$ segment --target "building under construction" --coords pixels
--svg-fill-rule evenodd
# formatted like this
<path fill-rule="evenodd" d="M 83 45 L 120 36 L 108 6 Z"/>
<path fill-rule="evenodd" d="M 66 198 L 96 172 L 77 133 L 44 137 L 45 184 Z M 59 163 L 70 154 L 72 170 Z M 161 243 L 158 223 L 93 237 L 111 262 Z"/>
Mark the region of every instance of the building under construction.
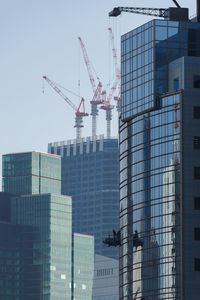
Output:
<path fill-rule="evenodd" d="M 120 68 L 118 64 L 117 51 L 115 45 L 114 36 L 112 28 L 108 28 L 110 38 L 111 42 L 111 47 L 114 65 L 114 80 L 112 84 L 109 84 L 109 88 L 104 89 L 102 83 L 97 75 L 93 74 L 92 67 L 85 45 L 81 37 L 78 38 L 83 54 L 83 56 L 86 67 L 88 73 L 93 95 L 90 102 L 91 106 L 91 110 L 90 114 L 92 118 L 91 135 L 92 139 L 95 140 L 97 135 L 97 125 L 98 121 L 99 109 L 105 111 L 106 133 L 106 137 L 109 138 L 111 137 L 111 130 L 112 112 L 115 106 L 112 102 L 115 100 L 116 108 L 119 114 L 120 110 L 120 85 L 121 73 Z M 62 99 L 75 111 L 75 118 L 76 138 L 77 142 L 81 140 L 82 136 L 83 120 L 84 117 L 88 117 L 90 115 L 86 112 L 85 103 L 85 99 L 79 95 L 65 88 L 51 79 L 44 75 L 43 78 Z M 81 99 L 78 108 L 69 97 L 65 95 L 66 91 L 71 94 Z M 80 79 L 79 84 L 80 86 Z"/>

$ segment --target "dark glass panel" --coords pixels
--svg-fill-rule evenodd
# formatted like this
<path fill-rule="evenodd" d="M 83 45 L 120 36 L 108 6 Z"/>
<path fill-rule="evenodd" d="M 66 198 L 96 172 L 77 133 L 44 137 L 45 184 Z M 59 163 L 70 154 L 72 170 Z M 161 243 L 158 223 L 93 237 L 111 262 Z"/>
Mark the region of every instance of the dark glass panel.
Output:
<path fill-rule="evenodd" d="M 196 88 L 200 88 L 200 75 L 195 75 L 194 78 L 193 83 L 193 87 Z"/>
<path fill-rule="evenodd" d="M 194 179 L 198 179 L 199 181 L 200 177 L 200 167 L 194 167 Z"/>
<path fill-rule="evenodd" d="M 193 144 L 195 149 L 200 149 L 200 136 L 194 136 Z"/>
<path fill-rule="evenodd" d="M 199 210 L 200 210 L 200 197 L 195 197 L 194 200 L 194 209 Z"/>
<path fill-rule="evenodd" d="M 196 119 L 200 119 L 200 106 L 195 106 L 193 109 L 193 117 Z"/>
<path fill-rule="evenodd" d="M 195 228 L 194 231 L 194 239 L 196 240 L 200 240 L 200 228 Z"/>
<path fill-rule="evenodd" d="M 194 267 L 195 271 L 200 271 L 200 258 L 195 258 L 194 261 Z"/>

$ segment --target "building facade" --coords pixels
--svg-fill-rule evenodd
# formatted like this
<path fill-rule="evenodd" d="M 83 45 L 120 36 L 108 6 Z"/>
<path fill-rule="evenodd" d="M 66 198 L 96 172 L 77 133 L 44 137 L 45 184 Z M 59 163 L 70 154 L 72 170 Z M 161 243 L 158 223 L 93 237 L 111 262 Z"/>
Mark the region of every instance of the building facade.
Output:
<path fill-rule="evenodd" d="M 119 195 L 118 188 L 118 139 L 113 138 L 105 139 L 102 135 L 95 140 L 89 138 L 83 139 L 78 144 L 75 139 L 72 143 L 70 140 L 57 143 L 50 143 L 48 146 L 48 152 L 62 156 L 62 194 L 72 196 L 73 228 L 73 232 L 81 232 L 79 233 L 94 235 L 95 239 L 95 253 L 105 256 L 118 259 L 118 249 L 106 246 L 101 242 L 111 233 L 113 229 L 118 230 L 118 199 Z"/>
<path fill-rule="evenodd" d="M 34 238 L 37 234 L 36 230 L 33 227 L 16 225 L 9 222 L 0 221 L 0 235 L 1 239 L 0 252 L 0 299 L 17 300 L 25 299 L 26 295 L 30 295 L 30 299 L 34 299 L 34 298 L 31 296 L 40 294 L 40 266 L 35 264 L 30 264 L 30 260 L 33 253 L 33 244 Z M 35 299 L 38 299 L 37 295 Z"/>
<path fill-rule="evenodd" d="M 200 266 L 200 216 L 199 212 L 200 190 L 199 186 L 200 174 L 200 139 L 199 135 L 200 123 L 200 107 L 199 103 L 200 89 L 200 24 L 196 22 L 182 22 L 162 20 L 153 20 L 134 30 L 122 36 L 122 110 L 120 120 L 120 227 L 121 236 L 120 259 L 120 300 L 137 299 L 153 300 L 158 299 L 171 299 L 178 300 L 197 299 L 199 294 Z"/>
<path fill-rule="evenodd" d="M 82 236 L 82 240 L 85 245 L 84 251 L 81 254 L 81 243 L 75 242 L 72 233 L 72 214 L 71 197 L 61 195 L 61 159 L 59 156 L 37 152 L 27 152 L 29 153 L 9 154 L 3 156 L 3 192 L 0 198 L 0 208 L 5 207 L 5 196 L 9 203 L 10 207 L 6 207 L 6 214 L 2 215 L 0 226 L 2 235 L 6 232 L 9 237 L 10 243 L 6 238 L 0 247 L 0 260 L 5 256 L 9 256 L 6 264 L 7 268 L 14 258 L 18 257 L 14 265 L 9 274 L 3 274 L 3 285 L 8 288 L 0 289 L 0 299 L 15 300 L 23 300 L 28 299 L 41 300 L 54 300 L 77 299 L 74 295 L 80 284 L 84 297 L 79 299 L 91 299 L 92 288 L 94 252 L 94 246 L 93 237 L 89 236 Z M 82 263 L 83 266 L 80 273 L 75 276 L 75 266 Z M 18 282 L 8 280 L 14 276 L 18 278 Z M 82 273 L 87 272 L 89 267 L 89 272 L 87 278 L 83 277 Z M 84 263 L 87 257 L 88 263 L 87 268 Z M 79 257 L 75 255 L 79 251 Z M 16 235 L 12 237 L 15 231 Z"/>
<path fill-rule="evenodd" d="M 73 265 L 73 272 L 72 276 L 73 280 L 72 292 L 72 296 L 74 300 L 85 300 L 92 299 L 93 274 L 94 272 L 94 237 L 92 236 L 74 233 L 72 237 L 73 239 L 72 245 L 73 249 L 72 253 L 73 257 L 72 259 Z"/>
<path fill-rule="evenodd" d="M 61 161 L 59 157 L 37 152 L 28 152 L 26 153 L 19 153 L 8 155 L 3 155 L 3 164 L 2 177 L 3 175 L 2 189 L 4 192 L 8 191 L 9 193 L 18 195 L 39 194 L 49 193 L 60 194 L 61 190 Z"/>
<path fill-rule="evenodd" d="M 119 264 L 118 260 L 111 258 L 105 257 L 101 255 L 96 254 L 95 257 L 94 272 L 93 291 L 92 296 L 92 300 L 118 300 L 119 298 Z"/>

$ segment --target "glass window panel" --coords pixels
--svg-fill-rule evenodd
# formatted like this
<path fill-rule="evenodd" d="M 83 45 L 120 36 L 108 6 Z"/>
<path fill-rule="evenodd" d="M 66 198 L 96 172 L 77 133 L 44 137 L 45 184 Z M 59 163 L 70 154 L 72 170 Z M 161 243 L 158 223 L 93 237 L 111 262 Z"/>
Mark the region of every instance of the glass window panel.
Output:
<path fill-rule="evenodd" d="M 156 35 L 155 36 L 156 40 L 166 40 L 167 38 L 167 29 L 166 25 L 165 27 L 156 26 L 156 32 L 155 30 Z"/>

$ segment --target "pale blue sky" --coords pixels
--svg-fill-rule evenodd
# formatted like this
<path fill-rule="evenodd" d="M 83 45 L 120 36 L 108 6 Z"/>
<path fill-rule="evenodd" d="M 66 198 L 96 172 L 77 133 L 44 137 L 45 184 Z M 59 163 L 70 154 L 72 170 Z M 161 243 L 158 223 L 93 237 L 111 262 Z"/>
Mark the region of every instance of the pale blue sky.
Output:
<path fill-rule="evenodd" d="M 80 76 L 81 84 L 80 94 L 86 99 L 86 110 L 90 112 L 89 102 L 92 96 L 92 91 L 77 38 L 81 36 L 85 43 L 90 58 L 99 76 L 105 85 L 111 82 L 113 71 L 112 56 L 107 27 L 112 26 L 117 41 L 118 55 L 120 46 L 120 35 L 150 20 L 150 17 L 124 13 L 121 17 L 109 19 L 108 13 L 114 6 L 124 6 L 165 7 L 174 6 L 172 1 L 168 0 L 155 1 L 145 0 L 103 0 L 99 1 L 94 0 L 0 0 L 1 7 L 0 16 L 0 36 L 1 40 L 0 71 L 0 80 L 1 84 L 0 95 L 0 126 L 1 130 L 0 157 L 6 153 L 37 150 L 46 152 L 48 142 L 71 139 L 75 137 L 74 120 L 74 111 L 45 83 L 45 94 L 42 93 L 42 76 L 45 75 L 69 89 L 78 92 L 78 81 Z M 195 13 L 196 0 L 179 0 L 180 5 L 184 7 L 190 6 L 190 16 Z M 83 136 L 91 136 L 91 118 L 85 119 L 85 127 L 83 131 Z M 105 133 L 104 111 L 102 111 L 99 120 L 98 134 Z M 112 127 L 112 134 L 117 136 L 117 113 L 114 112 Z M 73 102 L 78 105 L 78 99 L 66 93 Z"/>

